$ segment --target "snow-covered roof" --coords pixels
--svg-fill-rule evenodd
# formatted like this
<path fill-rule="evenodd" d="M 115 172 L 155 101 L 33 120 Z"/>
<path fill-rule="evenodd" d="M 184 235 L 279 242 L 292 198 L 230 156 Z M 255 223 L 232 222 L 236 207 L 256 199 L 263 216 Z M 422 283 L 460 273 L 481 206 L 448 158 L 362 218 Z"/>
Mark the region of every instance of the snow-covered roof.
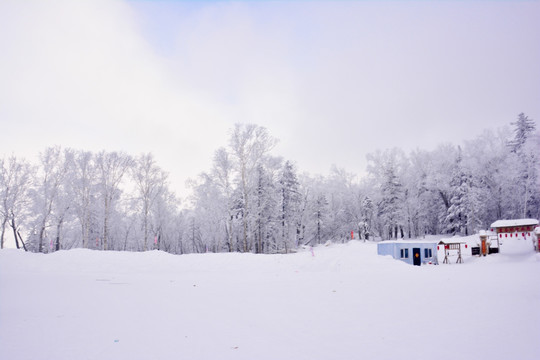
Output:
<path fill-rule="evenodd" d="M 412 239 L 410 240 L 387 240 L 379 242 L 380 243 L 393 244 L 391 243 L 402 244 L 437 244 L 438 242 L 438 240 L 432 240 L 418 239 L 414 240 Z"/>
<path fill-rule="evenodd" d="M 467 244 L 467 241 L 459 241 L 459 239 L 443 239 L 437 244 Z"/>
<path fill-rule="evenodd" d="M 491 228 L 509 227 L 518 226 L 538 225 L 539 221 L 535 219 L 515 219 L 513 220 L 498 220 L 491 224 Z"/>

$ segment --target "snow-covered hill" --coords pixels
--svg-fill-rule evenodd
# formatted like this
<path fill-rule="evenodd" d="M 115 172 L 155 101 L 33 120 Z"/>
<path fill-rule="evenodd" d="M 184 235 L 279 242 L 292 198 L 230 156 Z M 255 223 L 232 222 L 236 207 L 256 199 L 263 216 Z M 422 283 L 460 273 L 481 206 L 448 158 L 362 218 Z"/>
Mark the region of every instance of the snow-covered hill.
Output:
<path fill-rule="evenodd" d="M 376 244 L 353 241 L 343 245 L 323 246 L 288 255 L 210 254 L 176 256 L 156 251 L 143 253 L 101 252 L 86 250 L 62 251 L 48 255 L 26 253 L 15 250 L 0 250 L 0 359 L 64 360 L 81 359 L 359 359 L 540 359 L 540 256 L 531 252 L 508 255 L 499 254 L 481 258 L 466 256 L 464 264 L 414 267 L 387 257 L 376 256 Z"/>

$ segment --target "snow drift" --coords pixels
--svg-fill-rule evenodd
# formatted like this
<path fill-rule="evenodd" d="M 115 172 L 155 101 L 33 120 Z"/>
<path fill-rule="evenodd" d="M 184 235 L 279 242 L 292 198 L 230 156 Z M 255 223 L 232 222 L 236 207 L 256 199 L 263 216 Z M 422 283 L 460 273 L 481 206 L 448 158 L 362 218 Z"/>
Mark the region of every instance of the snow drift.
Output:
<path fill-rule="evenodd" d="M 456 359 L 539 359 L 540 355 L 538 344 L 540 317 L 540 256 L 531 252 L 507 255 L 499 254 L 481 258 L 464 257 L 465 264 L 414 267 L 388 257 L 376 256 L 376 244 L 352 241 L 343 245 L 322 246 L 287 255 L 209 254 L 177 256 L 155 251 L 139 253 L 80 250 L 62 251 L 47 255 L 8 250 L 0 250 L 0 359 L 7 359 L 262 359 Z"/>

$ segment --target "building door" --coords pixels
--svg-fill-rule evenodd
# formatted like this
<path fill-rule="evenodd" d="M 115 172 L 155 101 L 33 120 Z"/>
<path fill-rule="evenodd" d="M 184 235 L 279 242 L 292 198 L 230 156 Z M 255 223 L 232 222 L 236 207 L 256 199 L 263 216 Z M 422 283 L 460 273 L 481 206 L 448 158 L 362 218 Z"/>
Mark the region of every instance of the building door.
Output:
<path fill-rule="evenodd" d="M 413 265 L 420 266 L 421 264 L 421 249 L 419 248 L 413 248 Z"/>

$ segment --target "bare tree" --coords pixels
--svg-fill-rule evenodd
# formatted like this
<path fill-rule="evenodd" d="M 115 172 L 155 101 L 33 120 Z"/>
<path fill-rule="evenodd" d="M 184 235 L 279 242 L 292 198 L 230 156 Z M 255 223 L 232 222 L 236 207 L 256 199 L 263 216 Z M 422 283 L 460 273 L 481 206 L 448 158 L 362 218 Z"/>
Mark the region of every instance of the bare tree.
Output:
<path fill-rule="evenodd" d="M 109 236 L 110 228 L 109 230 L 112 207 L 114 206 L 113 202 L 117 199 L 120 193 L 120 184 L 125 174 L 132 165 L 133 161 L 131 157 L 123 153 L 102 151 L 97 155 L 96 160 L 97 169 L 99 181 L 99 187 L 103 203 L 103 222 L 102 245 L 104 250 L 108 249 Z"/>
<path fill-rule="evenodd" d="M 225 199 L 226 214 L 225 215 L 225 228 L 227 240 L 227 246 L 230 253 L 234 250 L 233 241 L 233 217 L 234 219 L 233 210 L 233 190 L 232 181 L 233 165 L 229 154 L 225 148 L 221 148 L 215 151 L 212 175 L 214 181 L 220 190 L 223 198 Z"/>
<path fill-rule="evenodd" d="M 66 150 L 65 155 L 68 168 L 68 177 L 67 182 L 73 197 L 74 210 L 79 221 L 81 227 L 82 247 L 86 249 L 89 245 L 89 240 L 91 228 L 93 212 L 92 210 L 94 189 L 96 181 L 96 169 L 93 155 L 89 152 L 70 150 Z"/>
<path fill-rule="evenodd" d="M 154 225 L 153 227 L 154 235 L 157 236 L 157 249 L 171 252 L 174 250 L 175 240 L 175 224 L 178 218 L 180 205 L 180 201 L 173 192 L 169 191 L 164 184 L 162 191 L 159 194 L 153 207 L 154 207 L 153 215 L 154 219 L 153 221 Z"/>
<path fill-rule="evenodd" d="M 148 251 L 148 241 L 150 226 L 150 214 L 155 203 L 159 195 L 163 193 L 166 184 L 167 174 L 158 167 L 151 153 L 141 155 L 141 156 L 136 159 L 135 164 L 132 169 L 132 176 L 135 182 L 137 193 L 137 197 L 139 201 L 141 209 L 144 241 L 144 250 Z"/>
<path fill-rule="evenodd" d="M 22 240 L 17 223 L 19 217 L 23 216 L 24 212 L 28 212 L 28 191 L 31 184 L 31 167 L 29 163 L 12 155 L 6 160 L 0 159 L 0 188 L 1 204 L 0 211 L 1 219 L 0 248 L 4 248 L 5 236 L 5 228 L 8 223 L 12 228 L 16 245 L 19 249 L 19 241 Z"/>
<path fill-rule="evenodd" d="M 40 164 L 38 174 L 38 182 L 32 192 L 35 206 L 35 210 L 38 214 L 35 227 L 37 238 L 37 248 L 38 252 L 44 252 L 44 241 L 46 234 L 47 228 L 51 226 L 51 219 L 59 197 L 59 193 L 63 184 L 67 170 L 62 151 L 59 147 L 50 147 L 40 154 Z M 59 244 L 59 238 L 57 233 L 57 239 Z"/>

